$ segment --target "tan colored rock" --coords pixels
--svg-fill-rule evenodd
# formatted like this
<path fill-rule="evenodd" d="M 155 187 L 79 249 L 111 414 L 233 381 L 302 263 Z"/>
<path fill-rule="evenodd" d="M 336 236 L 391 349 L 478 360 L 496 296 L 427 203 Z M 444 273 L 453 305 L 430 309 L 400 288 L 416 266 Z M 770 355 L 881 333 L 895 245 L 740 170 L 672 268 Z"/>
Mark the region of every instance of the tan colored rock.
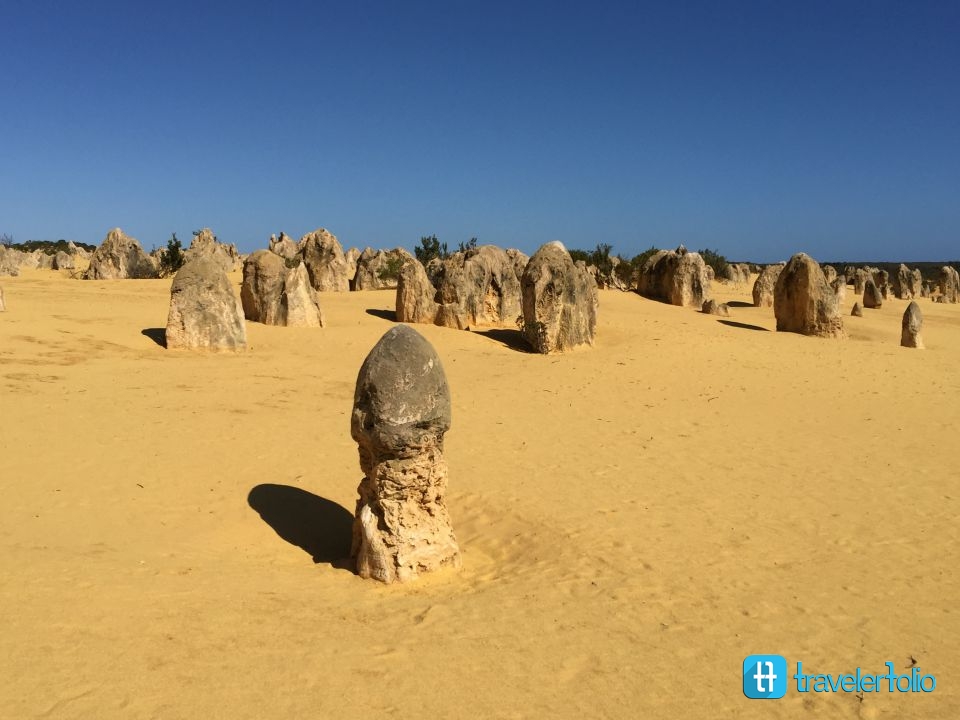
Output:
<path fill-rule="evenodd" d="M 443 261 L 433 281 L 437 290 L 435 299 L 443 308 L 436 318 L 437 324 L 455 328 L 478 327 L 507 327 L 516 328 L 518 319 L 521 315 L 521 300 L 520 283 L 516 278 L 513 262 L 503 249 L 493 245 L 483 245 L 455 253 Z"/>
<path fill-rule="evenodd" d="M 836 296 L 838 304 L 842 304 L 845 299 L 847 283 L 846 277 L 842 275 L 838 275 L 830 284 Z"/>
<path fill-rule="evenodd" d="M 871 273 L 865 269 L 859 268 L 854 271 L 854 275 L 852 276 L 854 287 L 854 294 L 859 295 L 863 294 L 865 287 L 866 280 L 871 277 Z M 847 278 L 852 277 L 848 275 Z"/>
<path fill-rule="evenodd" d="M 643 296 L 680 306 L 689 306 L 700 309 L 704 301 L 710 299 L 710 285 L 704 261 L 699 254 L 688 252 L 682 244 L 674 251 L 659 251 L 647 260 L 640 273 L 638 291 Z"/>
<path fill-rule="evenodd" d="M 275 252 L 260 249 L 248 257 L 244 264 L 243 281 L 241 291 L 241 301 L 245 317 L 249 320 L 269 325 L 299 327 L 323 327 L 324 323 L 317 293 L 311 286 L 306 268 L 298 257 L 286 260 Z"/>
<path fill-rule="evenodd" d="M 777 280 L 784 267 L 783 264 L 766 265 L 760 272 L 753 286 L 752 293 L 754 306 L 759 307 L 772 307 L 774 299 L 774 289 Z"/>
<path fill-rule="evenodd" d="M 424 573 L 461 565 L 460 553 L 445 502 L 448 469 L 443 454 L 444 436 L 451 424 L 450 392 L 440 359 L 428 341 L 407 325 L 398 325 L 387 332 L 373 348 L 359 371 L 351 420 L 351 435 L 358 444 L 363 478 L 359 486 L 353 532 L 352 554 L 359 576 L 388 583 L 409 581 Z"/>
<path fill-rule="evenodd" d="M 6 311 L 6 308 L 4 294 L 3 289 L 4 288 L 0 287 L 0 311 Z"/>
<path fill-rule="evenodd" d="M 729 306 L 725 303 L 719 303 L 715 300 L 711 299 L 706 301 L 705 301 L 702 307 L 702 312 L 705 314 L 709 314 L 724 317 L 730 317 Z"/>
<path fill-rule="evenodd" d="M 295 267 L 287 270 L 280 304 L 281 324 L 290 327 L 324 327 L 324 318 L 321 310 L 317 293 L 311 286 L 306 268 L 302 263 L 297 263 Z"/>
<path fill-rule="evenodd" d="M 833 266 L 829 265 L 823 265 L 822 270 L 828 283 L 832 286 L 838 275 L 837 271 Z"/>
<path fill-rule="evenodd" d="M 105 239 L 92 255 L 89 266 L 84 275 L 85 279 L 101 280 L 122 279 L 152 279 L 158 277 L 158 269 L 151 257 L 146 254 L 137 240 L 127 235 L 118 227 L 108 233 Z"/>
<path fill-rule="evenodd" d="M 21 254 L 19 250 L 0 245 L 0 276 L 9 276 L 14 277 L 19 275 L 21 264 L 19 255 Z"/>
<path fill-rule="evenodd" d="M 923 320 L 921 310 L 915 301 L 911 301 L 905 311 L 902 320 L 901 346 L 910 348 L 923 349 L 924 346 L 921 335 Z"/>
<path fill-rule="evenodd" d="M 863 308 L 877 309 L 882 307 L 882 297 L 881 292 L 872 278 L 867 278 L 864 283 L 863 304 Z"/>
<path fill-rule="evenodd" d="M 375 250 L 368 247 L 360 255 L 357 261 L 357 268 L 352 287 L 356 291 L 390 289 L 396 288 L 400 269 L 405 262 L 413 257 L 406 249 L 398 247 L 391 250 Z"/>
<path fill-rule="evenodd" d="M 241 267 L 240 257 L 235 245 L 220 242 L 209 228 L 204 228 L 194 234 L 189 248 L 184 251 L 184 262 L 189 263 L 200 257 L 208 257 L 218 264 L 225 273 L 233 272 Z"/>
<path fill-rule="evenodd" d="M 527 263 L 529 262 L 529 257 L 520 250 L 512 248 L 508 248 L 505 252 L 513 264 L 518 283 L 521 279 Z"/>
<path fill-rule="evenodd" d="M 855 317 L 862 317 L 863 313 L 862 308 L 859 302 L 855 302 L 853 306 L 851 311 L 851 315 Z"/>
<path fill-rule="evenodd" d="M 275 235 L 271 235 L 269 242 L 269 250 L 284 259 L 289 260 L 295 258 L 299 253 L 299 249 L 297 243 L 281 231 L 279 239 Z"/>
<path fill-rule="evenodd" d="M 544 354 L 570 350 L 580 345 L 593 345 L 596 329 L 598 298 L 596 284 L 586 271 L 576 267 L 564 246 L 558 242 L 544 244 L 529 260 L 521 281 L 521 289 L 524 336 L 535 351 Z"/>
<path fill-rule="evenodd" d="M 238 351 L 246 348 L 246 332 L 240 300 L 235 295 L 229 279 L 215 258 L 200 256 L 186 263 L 175 275 L 171 288 L 171 297 L 166 332 L 166 344 L 168 349 L 191 349 L 217 351 Z"/>
<path fill-rule="evenodd" d="M 349 284 L 352 290 L 355 281 L 358 263 L 361 252 L 357 247 L 351 247 L 344 254 L 347 265 L 347 275 L 349 279 Z"/>
<path fill-rule="evenodd" d="M 348 265 L 341 246 L 335 235 L 323 228 L 303 236 L 300 240 L 298 246 L 300 254 L 305 265 L 313 288 L 318 291 L 333 291 L 344 292 L 349 291 L 351 278 L 348 274 Z"/>
<path fill-rule="evenodd" d="M 895 295 L 898 299 L 911 299 L 920 294 L 914 294 L 913 285 L 913 276 L 909 269 L 905 264 L 901 263 L 896 274 L 891 279 L 892 288 Z"/>
<path fill-rule="evenodd" d="M 803 252 L 792 257 L 778 277 L 774 290 L 774 311 L 778 331 L 794 332 L 806 335 L 840 338 L 845 336 L 840 310 L 834 291 L 827 283 L 824 275 L 817 262 Z"/>
<path fill-rule="evenodd" d="M 430 281 L 423 266 L 417 259 L 415 258 L 406 261 L 401 269 L 398 281 L 396 300 L 396 320 L 400 322 L 433 324 L 437 318 L 438 305 L 435 300 L 436 290 Z"/>
<path fill-rule="evenodd" d="M 960 299 L 960 275 L 956 269 L 951 266 L 942 266 L 940 273 L 938 283 L 940 294 L 945 299 L 944 302 L 951 303 L 957 303 Z"/>

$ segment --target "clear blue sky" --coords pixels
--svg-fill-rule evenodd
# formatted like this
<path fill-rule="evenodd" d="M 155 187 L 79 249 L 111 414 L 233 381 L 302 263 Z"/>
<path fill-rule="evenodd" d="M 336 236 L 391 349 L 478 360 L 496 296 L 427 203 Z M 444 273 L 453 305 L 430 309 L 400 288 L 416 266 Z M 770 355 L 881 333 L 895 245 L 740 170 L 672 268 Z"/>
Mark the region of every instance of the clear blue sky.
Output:
<path fill-rule="evenodd" d="M 153 2 L 68 2 L 3 0 L 0 9 L 4 59 L 0 82 L 0 229 L 19 240 L 67 238 L 96 243 L 118 225 L 148 248 L 206 225 L 245 252 L 264 245 L 272 231 L 296 236 L 326 226 L 347 246 L 411 247 L 430 233 L 453 246 L 470 238 L 531 251 L 551 238 L 585 249 L 605 241 L 625 255 L 653 246 L 715 247 L 732 259 L 777 260 L 802 250 L 822 259 L 952 259 L 960 257 L 960 2 L 597 2 Z"/>

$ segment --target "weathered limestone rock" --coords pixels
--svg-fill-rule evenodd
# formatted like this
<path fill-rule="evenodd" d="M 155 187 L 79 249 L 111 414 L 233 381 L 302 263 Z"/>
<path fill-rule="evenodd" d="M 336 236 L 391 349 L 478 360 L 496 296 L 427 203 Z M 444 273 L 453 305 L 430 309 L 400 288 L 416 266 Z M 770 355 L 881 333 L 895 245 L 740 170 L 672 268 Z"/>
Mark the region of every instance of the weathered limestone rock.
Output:
<path fill-rule="evenodd" d="M 515 327 L 521 314 L 521 298 L 520 283 L 516 277 L 513 262 L 502 248 L 492 245 L 484 245 L 455 253 L 443 261 L 434 281 L 436 289 L 435 301 L 444 308 L 436 317 L 437 325 L 460 328 L 481 326 L 492 327 Z"/>
<path fill-rule="evenodd" d="M 888 299 L 891 292 L 889 278 L 889 274 L 886 270 L 878 269 L 873 269 L 872 273 L 875 285 L 880 293 L 882 299 Z"/>
<path fill-rule="evenodd" d="M 359 497 L 354 521 L 352 552 L 359 576 L 388 583 L 407 581 L 445 566 L 459 567 L 462 561 L 446 506 L 447 467 L 443 454 L 444 434 L 451 426 L 451 403 L 448 385 L 440 360 L 430 343 L 409 326 L 399 324 L 387 332 L 373 348 L 359 371 L 351 420 L 351 435 L 358 444 L 360 463 L 364 476 L 358 488 Z"/>
<path fill-rule="evenodd" d="M 436 290 L 430 281 L 422 264 L 415 258 L 406 261 L 401 269 L 398 281 L 396 300 L 396 318 L 397 322 L 433 324 L 436 319 L 439 306 L 435 300 Z"/>
<path fill-rule="evenodd" d="M 951 266 L 942 266 L 940 273 L 938 283 L 941 296 L 945 298 L 944 302 L 953 303 L 960 301 L 960 275 L 956 269 Z"/>
<path fill-rule="evenodd" d="M 593 345 L 596 328 L 598 297 L 596 285 L 588 273 L 576 267 L 564 246 L 559 242 L 551 242 L 544 245 L 532 256 L 525 269 L 521 282 L 523 325 L 524 336 L 537 353 L 562 352 L 583 344 Z"/>
<path fill-rule="evenodd" d="M 0 287 L 0 311 L 5 311 L 6 309 L 3 289 L 4 288 Z"/>
<path fill-rule="evenodd" d="M 19 257 L 20 251 L 0 245 L 0 276 L 9 276 L 14 277 L 19 275 L 21 265 Z"/>
<path fill-rule="evenodd" d="M 368 247 L 360 255 L 357 261 L 356 273 L 353 280 L 352 289 L 356 291 L 387 289 L 391 289 L 397 286 L 400 269 L 405 262 L 413 257 L 406 249 L 398 247 L 392 250 L 374 250 Z"/>
<path fill-rule="evenodd" d="M 783 264 L 766 265 L 760 272 L 753 286 L 752 293 L 754 306 L 759 307 L 772 307 L 774 300 L 774 288 L 778 278 L 784 267 Z"/>
<path fill-rule="evenodd" d="M 239 254 L 235 245 L 222 243 L 218 239 L 209 228 L 204 228 L 193 236 L 190 246 L 184 253 L 184 262 L 189 263 L 200 257 L 207 257 L 213 259 L 225 273 L 233 272 L 241 266 Z"/>
<path fill-rule="evenodd" d="M 324 318 L 321 310 L 317 293 L 310 284 L 308 273 L 303 263 L 297 263 L 293 269 L 287 269 L 284 281 L 283 292 L 280 299 L 280 324 L 290 327 L 324 327 Z"/>
<path fill-rule="evenodd" d="M 846 277 L 842 275 L 838 275 L 830 284 L 833 289 L 837 299 L 838 304 L 842 303 L 845 298 L 846 288 L 847 284 Z"/>
<path fill-rule="evenodd" d="M 854 274 L 852 277 L 854 286 L 854 294 L 862 295 L 864 291 L 866 280 L 871 276 L 869 272 L 859 268 L 854 270 Z M 846 277 L 850 278 L 852 276 L 849 275 Z"/>
<path fill-rule="evenodd" d="M 862 317 L 863 313 L 862 308 L 859 302 L 855 302 L 853 306 L 851 311 L 851 315 L 855 317 Z"/>
<path fill-rule="evenodd" d="M 167 349 L 183 348 L 222 351 L 242 350 L 246 348 L 246 332 L 240 300 L 235 296 L 230 282 L 221 266 L 214 258 L 201 256 L 185 264 L 175 275 L 171 288 L 171 298 L 166 331 Z"/>
<path fill-rule="evenodd" d="M 915 301 L 911 301 L 905 311 L 902 320 L 901 346 L 911 348 L 924 349 L 921 333 L 923 320 L 921 310 Z"/>
<path fill-rule="evenodd" d="M 507 255 L 511 260 L 513 264 L 518 283 L 522 277 L 524 269 L 529 261 L 529 257 L 521 251 L 517 249 L 510 248 L 505 251 Z"/>
<path fill-rule="evenodd" d="M 109 232 L 103 242 L 92 255 L 89 266 L 83 278 L 96 280 L 109 279 L 151 279 L 159 277 L 156 264 L 144 251 L 136 239 L 126 235 L 118 227 Z"/>
<path fill-rule="evenodd" d="M 699 254 L 688 252 L 682 244 L 674 251 L 659 251 L 648 259 L 642 268 L 639 279 L 639 293 L 646 297 L 663 301 L 675 305 L 701 308 L 704 301 L 710 298 L 710 281 L 707 276 L 705 263 Z"/>
<path fill-rule="evenodd" d="M 76 266 L 75 256 L 65 251 L 58 251 L 55 255 L 51 264 L 52 269 L 57 270 L 73 270 Z"/>
<path fill-rule="evenodd" d="M 357 247 L 351 247 L 346 251 L 344 255 L 347 266 L 347 275 L 349 279 L 351 290 L 356 276 L 358 263 L 361 252 Z"/>
<path fill-rule="evenodd" d="M 269 250 L 284 259 L 291 259 L 297 256 L 299 252 L 298 244 L 281 231 L 279 239 L 275 235 L 271 235 L 269 242 Z"/>
<path fill-rule="evenodd" d="M 241 298 L 244 315 L 249 320 L 270 325 L 308 327 L 322 327 L 324 323 L 317 294 L 310 284 L 307 271 L 303 263 L 297 258 L 286 260 L 275 252 L 260 249 L 248 257 L 244 264 Z"/>
<path fill-rule="evenodd" d="M 867 278 L 865 281 L 863 297 L 863 308 L 879 309 L 882 305 L 882 297 L 879 289 L 872 278 Z"/>
<path fill-rule="evenodd" d="M 837 271 L 833 266 L 829 265 L 823 265 L 822 270 L 827 281 L 832 286 L 833 282 L 837 277 Z"/>
<path fill-rule="evenodd" d="M 913 289 L 913 276 L 909 269 L 905 264 L 901 263 L 896 274 L 891 278 L 893 292 L 898 299 L 912 299 L 915 295 Z"/>
<path fill-rule="evenodd" d="M 845 336 L 839 305 L 834 292 L 827 282 L 817 262 L 804 253 L 798 253 L 792 257 L 778 277 L 774 290 L 774 310 L 778 330 L 817 336 L 841 338 Z"/>
<path fill-rule="evenodd" d="M 711 299 L 704 302 L 702 308 L 702 313 L 725 317 L 729 317 L 729 306 L 725 303 L 719 303 L 715 300 Z"/>
<path fill-rule="evenodd" d="M 303 236 L 299 242 L 298 247 L 313 287 L 316 291 L 335 291 L 344 292 L 349 291 L 352 277 L 348 275 L 348 265 L 341 246 L 336 237 L 323 227 Z"/>

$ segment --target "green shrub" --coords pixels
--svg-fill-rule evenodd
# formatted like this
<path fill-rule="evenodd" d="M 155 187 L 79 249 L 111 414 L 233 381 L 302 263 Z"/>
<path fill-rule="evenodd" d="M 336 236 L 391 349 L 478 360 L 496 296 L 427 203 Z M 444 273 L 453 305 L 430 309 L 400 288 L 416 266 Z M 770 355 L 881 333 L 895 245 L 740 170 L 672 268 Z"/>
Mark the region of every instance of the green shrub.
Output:
<path fill-rule="evenodd" d="M 161 251 L 158 271 L 161 277 L 167 277 L 174 274 L 183 266 L 185 259 L 181 243 L 174 232 L 167 244 L 167 248 Z"/>
<path fill-rule="evenodd" d="M 708 249 L 698 251 L 705 263 L 713 269 L 715 277 L 719 279 L 725 277 L 729 264 L 725 257 L 717 251 Z"/>
<path fill-rule="evenodd" d="M 392 256 L 387 258 L 385 266 L 380 269 L 377 274 L 378 278 L 385 281 L 396 280 L 399 278 L 399 274 L 406 258 L 402 256 Z"/>
<path fill-rule="evenodd" d="M 448 257 L 449 253 L 447 247 L 447 243 L 440 243 L 436 235 L 424 236 L 420 238 L 420 247 L 415 248 L 415 256 L 425 267 L 430 260 L 436 258 L 442 260 Z"/>

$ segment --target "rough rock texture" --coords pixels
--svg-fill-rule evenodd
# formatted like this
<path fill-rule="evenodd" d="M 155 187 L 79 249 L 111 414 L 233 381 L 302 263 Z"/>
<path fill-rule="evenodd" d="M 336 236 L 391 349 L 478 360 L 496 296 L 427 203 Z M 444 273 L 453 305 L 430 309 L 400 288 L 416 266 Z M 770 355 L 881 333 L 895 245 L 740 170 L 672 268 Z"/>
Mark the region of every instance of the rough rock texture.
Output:
<path fill-rule="evenodd" d="M 911 301 L 905 311 L 902 320 L 901 346 L 911 348 L 923 349 L 924 347 L 921 335 L 923 320 L 921 311 L 918 305 L 915 301 Z"/>
<path fill-rule="evenodd" d="M 51 266 L 53 270 L 72 270 L 76 268 L 76 260 L 74 255 L 64 251 L 58 251 L 54 257 Z"/>
<path fill-rule="evenodd" d="M 220 264 L 212 257 L 198 257 L 184 265 L 174 277 L 171 288 L 171 297 L 166 332 L 167 349 L 183 348 L 222 351 L 243 350 L 246 346 L 246 332 L 240 300 L 235 296 L 230 282 Z"/>
<path fill-rule="evenodd" d="M 707 275 L 705 263 L 699 254 L 688 252 L 682 244 L 674 251 L 659 251 L 648 259 L 640 272 L 638 288 L 639 293 L 646 297 L 663 301 L 674 305 L 701 308 L 705 300 L 710 299 L 710 281 Z"/>
<path fill-rule="evenodd" d="M 275 252 L 259 250 L 248 257 L 244 264 L 241 298 L 244 315 L 249 320 L 270 325 L 306 327 L 322 327 L 324 323 L 317 294 L 310 284 L 306 268 L 297 258 L 287 261 Z"/>
<path fill-rule="evenodd" d="M 349 278 L 351 290 L 356 276 L 358 262 L 361 252 L 358 248 L 352 247 L 343 253 L 347 264 L 347 273 Z"/>
<path fill-rule="evenodd" d="M 518 283 L 521 279 L 524 271 L 529 260 L 529 256 L 517 249 L 510 248 L 505 251 L 513 264 Z"/>
<path fill-rule="evenodd" d="M 0 312 L 5 311 L 6 309 L 4 296 L 3 289 L 4 288 L 0 287 Z"/>
<path fill-rule="evenodd" d="M 388 331 L 376 344 L 363 363 L 358 376 L 351 420 L 351 436 L 358 443 L 360 462 L 364 477 L 359 484 L 351 553 L 360 576 L 386 582 L 405 581 L 445 566 L 460 567 L 460 553 L 445 503 L 447 468 L 443 453 L 444 435 L 451 425 L 451 403 L 448 385 L 440 360 L 431 344 L 408 325 L 398 325 Z"/>
<path fill-rule="evenodd" d="M 729 306 L 725 303 L 719 303 L 715 300 L 711 299 L 704 302 L 702 308 L 702 313 L 726 317 L 729 317 Z"/>
<path fill-rule="evenodd" d="M 146 254 L 136 239 L 128 236 L 118 227 L 109 232 L 103 242 L 92 255 L 89 266 L 83 278 L 96 280 L 109 279 L 150 279 L 158 277 L 157 266 L 151 257 Z"/>
<path fill-rule="evenodd" d="M 843 323 L 835 293 L 828 284 L 817 262 L 804 253 L 798 253 L 792 257 L 778 277 L 774 290 L 774 311 L 778 331 L 786 331 L 823 337 L 844 338 Z"/>
<path fill-rule="evenodd" d="M 396 248 L 392 250 L 374 250 L 368 247 L 360 255 L 357 261 L 356 273 L 353 279 L 352 289 L 356 291 L 387 289 L 396 288 L 398 280 L 398 274 L 394 276 L 391 270 L 398 271 L 407 260 L 414 257 L 403 248 Z"/>
<path fill-rule="evenodd" d="M 830 284 L 833 289 L 837 299 L 838 304 L 843 302 L 845 298 L 847 282 L 846 277 L 842 275 L 838 275 Z"/>
<path fill-rule="evenodd" d="M 401 269 L 398 281 L 396 300 L 396 320 L 400 322 L 433 324 L 437 318 L 438 305 L 435 300 L 436 290 L 430 281 L 422 264 L 415 258 L 405 262 Z"/>
<path fill-rule="evenodd" d="M 892 288 L 895 296 L 900 299 L 911 299 L 920 294 L 914 294 L 913 283 L 913 276 L 909 269 L 906 265 L 901 263 L 896 273 L 891 279 Z"/>
<path fill-rule="evenodd" d="M 852 278 L 854 286 L 854 294 L 862 295 L 864 291 L 866 281 L 870 276 L 870 272 L 859 268 L 854 270 Z M 849 279 L 852 276 L 848 275 Z"/>
<path fill-rule="evenodd" d="M 881 292 L 872 278 L 867 278 L 865 282 L 863 296 L 863 307 L 866 308 L 876 309 L 882 307 L 882 297 Z"/>
<path fill-rule="evenodd" d="M 822 270 L 826 279 L 828 283 L 832 285 L 833 281 L 837 278 L 837 271 L 833 266 L 829 265 L 823 265 Z"/>
<path fill-rule="evenodd" d="M 888 299 L 891 293 L 889 274 L 886 270 L 874 269 L 872 273 L 874 281 L 881 295 L 882 299 Z"/>
<path fill-rule="evenodd" d="M 598 304 L 598 293 L 595 283 L 587 272 L 576 267 L 564 246 L 558 242 L 552 242 L 544 245 L 532 256 L 525 269 L 521 282 L 523 334 L 534 350 L 540 353 L 562 352 L 583 344 L 593 345 L 595 335 Z"/>
<path fill-rule="evenodd" d="M 236 247 L 232 244 L 221 243 L 209 228 L 204 228 L 192 237 L 190 246 L 184 253 L 184 262 L 189 263 L 200 257 L 206 257 L 211 259 L 219 265 L 224 272 L 229 273 L 241 267 L 240 257 Z"/>
<path fill-rule="evenodd" d="M 784 267 L 783 263 L 766 266 L 761 270 L 753 286 L 752 293 L 754 306 L 759 307 L 772 307 L 774 299 L 774 288 L 778 278 Z"/>
<path fill-rule="evenodd" d="M 336 237 L 325 229 L 321 228 L 304 236 L 299 240 L 298 248 L 308 273 L 312 287 L 318 291 L 349 291 L 352 277 L 349 273 L 349 267 L 340 244 Z"/>
<path fill-rule="evenodd" d="M 435 300 L 441 306 L 435 320 L 437 324 L 449 327 L 462 328 L 479 326 L 516 328 L 521 312 L 520 282 L 516 278 L 513 262 L 502 248 L 491 245 L 483 245 L 461 252 L 457 252 L 442 261 L 433 281 L 436 288 Z"/>
<path fill-rule="evenodd" d="M 20 257 L 20 251 L 0 245 L 0 276 L 18 276 L 21 266 Z"/>
<path fill-rule="evenodd" d="M 853 306 L 851 311 L 851 315 L 855 317 L 862 317 L 863 313 L 862 308 L 859 302 L 855 302 Z"/>
<path fill-rule="evenodd" d="M 291 259 L 297 256 L 299 252 L 298 244 L 281 231 L 279 239 L 275 235 L 271 235 L 269 242 L 269 250 L 284 259 Z"/>
<path fill-rule="evenodd" d="M 953 303 L 960 301 L 960 275 L 956 269 L 951 266 L 942 266 L 938 280 L 938 284 L 941 296 L 945 298 L 944 302 Z"/>

